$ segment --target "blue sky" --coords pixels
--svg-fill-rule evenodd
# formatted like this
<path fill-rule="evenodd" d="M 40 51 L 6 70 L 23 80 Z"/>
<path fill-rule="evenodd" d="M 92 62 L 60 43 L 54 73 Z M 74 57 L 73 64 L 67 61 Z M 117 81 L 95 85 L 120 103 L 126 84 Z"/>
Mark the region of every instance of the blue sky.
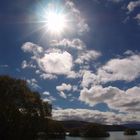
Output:
<path fill-rule="evenodd" d="M 8 75 L 27 80 L 28 85 L 34 90 L 39 91 L 43 100 L 48 101 L 53 104 L 53 118 L 60 120 L 82 120 L 86 121 L 115 124 L 116 123 L 139 122 L 140 118 L 140 66 L 140 0 L 131 1 L 133 0 L 87 0 L 59 0 L 55 1 L 51 0 L 31 1 L 26 0 L 23 2 L 16 0 L 12 1 L 8 0 L 4 0 L 0 6 L 0 75 Z M 65 16 L 65 27 L 60 34 L 52 33 L 47 25 L 47 13 L 50 8 Z"/>

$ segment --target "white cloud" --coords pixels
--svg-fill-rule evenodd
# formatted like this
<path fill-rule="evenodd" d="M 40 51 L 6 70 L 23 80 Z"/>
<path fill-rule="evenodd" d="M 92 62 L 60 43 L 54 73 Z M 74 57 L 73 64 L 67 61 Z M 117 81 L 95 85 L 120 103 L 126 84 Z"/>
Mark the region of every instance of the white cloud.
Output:
<path fill-rule="evenodd" d="M 34 89 L 37 89 L 41 87 L 39 86 L 37 80 L 33 78 L 31 79 L 27 79 L 27 83 Z"/>
<path fill-rule="evenodd" d="M 140 94 L 140 87 L 133 87 L 126 90 L 122 90 L 116 87 L 108 86 L 110 87 L 102 87 L 101 85 L 97 85 L 95 86 L 94 86 L 89 89 L 85 88 L 82 90 L 81 91 L 79 99 L 80 100 L 92 106 L 93 106 L 98 103 L 105 103 L 111 108 L 121 111 L 126 112 L 131 112 L 129 113 L 136 112 L 140 112 Z"/>
<path fill-rule="evenodd" d="M 68 0 L 66 0 L 65 7 L 66 5 L 67 10 L 69 10 L 69 16 L 67 17 L 72 17 L 71 21 L 72 21 L 73 24 L 72 25 L 74 28 L 75 26 L 74 31 L 75 31 L 80 34 L 84 32 L 88 32 L 89 31 L 89 27 L 85 20 L 81 15 L 81 12 L 78 10 L 73 2 L 74 1 Z"/>
<path fill-rule="evenodd" d="M 39 74 L 41 78 L 46 79 L 56 79 L 58 75 L 64 75 L 68 78 L 74 79 L 80 77 L 79 70 L 75 71 L 75 69 L 78 62 L 79 65 L 81 70 L 81 68 L 85 68 L 85 67 L 89 69 L 89 65 L 88 62 L 92 61 L 98 58 L 101 54 L 101 53 L 94 50 L 90 50 L 90 51 L 86 49 L 86 45 L 79 39 L 67 40 L 65 39 L 59 42 L 54 42 L 51 44 L 55 46 L 55 44 L 67 46 L 67 44 L 68 44 L 70 48 L 76 48 L 76 51 L 72 52 L 74 51 L 71 52 L 71 50 L 67 49 L 67 52 L 63 47 L 55 48 L 52 45 L 52 48 L 45 49 L 44 50 L 43 47 L 37 45 L 29 42 L 23 44 L 22 49 L 24 52 L 28 52 L 32 54 L 31 59 L 27 64 L 27 61 L 25 59 L 22 63 L 22 68 L 24 69 L 30 67 L 35 68 L 37 69 L 36 74 Z M 70 54 L 73 53 L 73 56 Z"/>
<path fill-rule="evenodd" d="M 72 88 L 73 87 L 69 84 L 63 83 L 59 86 L 56 86 L 56 89 L 59 91 L 70 91 Z"/>
<path fill-rule="evenodd" d="M 77 38 L 76 38 L 72 40 L 66 39 L 64 39 L 60 41 L 56 40 L 51 41 L 50 45 L 53 46 L 61 48 L 66 48 L 64 49 L 69 48 L 73 48 L 79 50 L 84 50 L 82 49 L 86 48 L 86 46 L 83 41 Z"/>
<path fill-rule="evenodd" d="M 95 85 L 97 86 L 94 86 L 89 89 L 85 88 L 82 90 L 81 91 L 79 99 L 82 101 L 85 101 L 83 102 L 87 103 L 91 105 L 94 105 L 98 103 L 105 102 L 106 104 L 106 100 L 111 100 L 109 99 L 113 100 L 112 99 L 116 94 L 117 92 L 119 95 L 120 91 L 118 88 L 112 87 L 103 88 L 103 87 L 99 85 Z"/>
<path fill-rule="evenodd" d="M 25 60 L 24 59 L 21 65 L 22 70 L 23 69 L 28 68 L 36 68 L 36 66 L 31 63 L 33 62 L 29 62 L 29 63 Z"/>
<path fill-rule="evenodd" d="M 75 63 L 81 64 L 85 62 L 88 62 L 92 60 L 96 60 L 100 55 L 101 57 L 101 53 L 94 50 L 84 50 L 86 51 L 82 51 L 82 52 L 78 54 L 78 57 L 75 61 Z"/>
<path fill-rule="evenodd" d="M 110 86 L 106 87 L 103 87 L 102 84 L 114 81 L 122 80 L 128 82 L 134 81 L 136 79 L 140 76 L 140 54 L 137 52 L 128 51 L 124 53 L 126 54 L 125 58 L 117 58 L 109 60 L 106 64 L 98 69 L 96 73 L 94 73 L 88 70 L 81 70 L 82 79 L 81 84 L 83 88 L 80 93 L 80 95 L 79 100 L 80 100 L 91 106 L 93 106 L 99 103 L 106 103 L 110 108 L 125 112 L 139 112 L 140 110 L 140 93 L 140 87 L 138 86 L 130 88 L 126 90 L 119 89 L 119 88 Z"/>
<path fill-rule="evenodd" d="M 97 83 L 97 76 L 95 74 L 88 70 L 84 70 L 83 73 L 83 78 L 81 84 L 82 87 L 89 87 L 89 86 Z"/>
<path fill-rule="evenodd" d="M 24 52 L 26 52 L 33 53 L 33 54 L 38 56 L 40 54 L 43 52 L 43 48 L 40 46 L 30 42 L 27 42 L 23 44 L 22 47 L 21 47 Z"/>
<path fill-rule="evenodd" d="M 63 98 L 66 99 L 67 98 L 66 94 L 62 91 L 61 90 L 58 94 Z"/>
<path fill-rule="evenodd" d="M 75 84 L 72 88 L 73 91 L 76 92 L 74 91 L 79 91 L 77 84 L 76 86 Z"/>
<path fill-rule="evenodd" d="M 65 51 L 66 52 L 52 52 L 48 54 L 46 54 L 41 58 L 37 59 L 38 64 L 41 70 L 45 72 L 46 73 L 55 74 L 59 74 L 57 75 L 62 74 L 67 75 L 71 70 L 73 66 L 73 59 L 70 53 L 69 53 Z"/>
<path fill-rule="evenodd" d="M 36 74 L 40 74 L 41 73 L 40 70 L 37 69 L 35 72 Z"/>
<path fill-rule="evenodd" d="M 128 7 L 127 5 L 127 9 L 130 11 L 128 12 L 132 12 L 135 8 L 140 7 L 140 0 L 136 0 L 138 1 L 133 1 L 129 2 Z"/>
<path fill-rule="evenodd" d="M 65 93 L 63 92 L 66 91 L 71 91 L 72 90 L 72 86 L 69 84 L 63 83 L 59 86 L 56 86 L 56 90 L 60 92 L 57 93 L 63 98 L 66 99 L 67 97 Z"/>
<path fill-rule="evenodd" d="M 73 109 L 69 108 L 67 109 L 63 109 L 53 110 L 52 113 L 53 119 L 58 120 L 78 120 L 90 122 L 93 122 L 105 124 L 115 124 L 126 123 L 130 121 L 131 119 L 132 123 L 134 121 L 139 121 L 140 119 L 139 114 L 135 115 L 137 114 L 118 114 L 111 112 L 101 112 L 96 110 L 80 109 Z"/>
<path fill-rule="evenodd" d="M 40 76 L 40 78 L 45 79 L 43 80 L 50 79 L 48 80 L 57 79 L 57 76 L 49 73 L 50 74 L 46 73 L 42 73 Z"/>
<path fill-rule="evenodd" d="M 56 98 L 50 95 L 52 94 L 48 91 L 44 91 L 41 95 L 42 100 L 45 101 L 46 101 L 52 104 L 52 102 L 56 101 Z"/>
<path fill-rule="evenodd" d="M 50 92 L 46 91 L 41 94 L 49 96 L 50 94 Z"/>
<path fill-rule="evenodd" d="M 67 78 L 72 79 L 78 78 L 80 76 L 78 72 L 72 71 L 70 71 L 67 76 Z"/>
<path fill-rule="evenodd" d="M 98 69 L 98 73 L 97 74 L 99 78 L 102 81 L 100 82 L 105 82 L 121 80 L 129 82 L 134 80 L 138 78 L 140 75 L 140 54 L 134 54 L 125 58 L 119 58 L 113 59 L 109 61 L 102 67 Z"/>
<path fill-rule="evenodd" d="M 48 101 L 47 102 L 51 103 L 57 100 L 56 99 L 56 98 L 52 96 L 49 96 L 41 99 L 44 101 Z"/>
<path fill-rule="evenodd" d="M 139 52 L 133 52 L 129 50 L 124 53 L 126 56 L 123 58 L 117 58 L 109 60 L 106 64 L 101 67 L 100 66 L 94 74 L 92 71 L 88 70 L 81 69 L 79 72 L 79 77 L 82 77 L 81 85 L 84 89 L 84 87 L 88 88 L 94 85 L 103 84 L 110 82 L 114 82 L 119 80 L 129 82 L 133 81 L 138 78 L 139 78 L 140 74 L 140 54 L 137 53 Z"/>
<path fill-rule="evenodd" d="M 21 65 L 23 66 L 21 66 L 23 70 L 24 69 L 28 67 L 27 61 L 25 60 L 24 60 Z"/>

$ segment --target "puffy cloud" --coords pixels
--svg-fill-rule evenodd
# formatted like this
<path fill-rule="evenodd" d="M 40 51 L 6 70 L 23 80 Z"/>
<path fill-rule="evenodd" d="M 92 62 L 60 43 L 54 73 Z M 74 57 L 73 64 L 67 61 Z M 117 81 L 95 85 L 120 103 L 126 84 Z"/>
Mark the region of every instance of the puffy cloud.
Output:
<path fill-rule="evenodd" d="M 96 60 L 100 55 L 101 57 L 101 53 L 94 50 L 84 50 L 86 51 L 82 51 L 81 54 L 80 52 L 78 57 L 75 61 L 75 63 L 81 64 L 85 62 L 88 62 L 92 60 Z"/>
<path fill-rule="evenodd" d="M 52 113 L 53 119 L 58 120 L 78 120 L 90 122 L 93 122 L 105 124 L 115 124 L 126 123 L 130 121 L 134 122 L 139 121 L 140 118 L 138 113 L 136 117 L 136 114 L 118 114 L 111 112 L 101 112 L 96 110 L 80 109 L 72 109 L 68 108 L 70 109 L 63 109 L 53 110 Z"/>
<path fill-rule="evenodd" d="M 23 69 L 31 67 L 33 68 L 37 68 L 37 70 L 35 72 L 40 75 L 40 78 L 45 79 L 50 79 L 48 80 L 56 79 L 57 77 L 57 75 L 66 75 L 67 78 L 76 78 L 80 75 L 73 70 L 72 69 L 74 64 L 73 63 L 73 58 L 71 54 L 69 52 L 60 50 L 61 49 L 48 48 L 50 49 L 44 50 L 41 54 L 39 53 L 38 55 L 38 50 L 37 48 L 41 46 L 35 45 L 36 49 L 33 49 L 32 46 L 33 43 L 24 43 L 27 44 L 22 46 L 22 50 L 24 49 L 25 52 L 28 52 L 33 53 L 30 62 L 28 62 L 25 60 L 23 61 L 21 65 Z M 31 46 L 31 47 L 28 46 L 32 45 Z M 27 46 L 29 47 L 26 47 Z"/>
<path fill-rule="evenodd" d="M 71 55 L 70 53 L 69 55 L 69 53 L 65 51 L 66 52 L 53 52 L 46 54 L 41 58 L 37 59 L 38 64 L 41 70 L 45 72 L 45 73 L 56 74 L 61 74 L 68 75 L 69 72 L 70 74 L 73 64 L 73 59 Z"/>
<path fill-rule="evenodd" d="M 70 91 L 72 88 L 73 87 L 69 84 L 62 83 L 61 85 L 56 87 L 57 90 L 60 91 Z"/>
<path fill-rule="evenodd" d="M 138 1 L 133 1 L 129 2 L 128 7 L 127 5 L 127 9 L 130 11 L 128 12 L 131 12 L 136 8 L 140 6 L 140 0 L 136 0 Z"/>
<path fill-rule="evenodd" d="M 30 42 L 27 42 L 23 44 L 22 47 L 21 47 L 24 52 L 26 52 L 33 53 L 33 54 L 38 56 L 40 54 L 43 52 L 43 48 L 40 46 Z"/>
<path fill-rule="evenodd" d="M 91 71 L 87 70 L 82 71 L 82 76 L 83 78 L 81 82 L 81 85 L 83 88 L 80 93 L 79 100 L 83 101 L 91 106 L 93 106 L 99 103 L 106 103 L 109 107 L 110 108 L 121 111 L 126 112 L 139 112 L 140 110 L 140 101 L 139 103 L 140 97 L 140 87 L 138 86 L 130 88 L 126 90 L 118 89 L 120 88 L 110 86 L 106 87 L 103 87 L 102 84 L 113 81 L 123 80 L 128 82 L 133 81 L 140 76 L 140 56 L 137 52 L 135 53 L 131 51 L 126 51 L 128 52 L 125 52 L 126 57 L 124 58 L 120 58 L 112 59 L 109 61 L 103 66 L 98 69 L 96 73 L 92 73 Z"/>
<path fill-rule="evenodd" d="M 117 58 L 109 60 L 106 64 L 101 67 L 100 67 L 96 70 L 98 71 L 94 73 L 89 70 L 81 70 L 80 73 L 82 78 L 81 85 L 84 89 L 84 87 L 89 87 L 95 85 L 102 84 L 106 83 L 120 80 L 129 82 L 133 81 L 138 78 L 139 78 L 140 74 L 140 54 L 136 53 L 138 52 L 133 52 L 129 50 L 125 52 L 126 57 L 122 58 Z"/>
<path fill-rule="evenodd" d="M 98 69 L 98 73 L 97 74 L 101 81 L 101 82 L 105 82 L 121 80 L 129 82 L 134 80 L 140 76 L 140 54 L 134 54 L 125 58 L 119 58 L 113 59 L 108 62 L 102 67 Z"/>
<path fill-rule="evenodd" d="M 99 85 L 95 85 L 97 86 L 94 86 L 89 89 L 85 88 L 82 90 L 81 91 L 79 99 L 80 100 L 92 106 L 98 103 L 106 103 L 109 107 L 120 111 L 127 112 L 139 112 L 140 110 L 140 93 L 140 87 L 133 87 L 126 90 L 122 90 L 116 87 L 108 86 L 110 87 L 103 87 Z"/>
<path fill-rule="evenodd" d="M 96 79 L 97 81 L 97 76 L 95 74 L 88 70 L 84 70 L 83 73 L 83 78 L 81 84 L 82 87 L 89 87 L 89 86 L 97 83 Z"/>
<path fill-rule="evenodd" d="M 77 38 L 76 38 L 72 40 L 66 39 L 64 39 L 60 41 L 56 40 L 51 41 L 50 45 L 52 46 L 59 47 L 59 48 L 62 47 L 69 48 L 73 48 L 79 50 L 83 50 L 86 46 L 83 41 Z"/>
<path fill-rule="evenodd" d="M 72 71 L 70 71 L 67 76 L 67 78 L 72 79 L 78 78 L 80 76 L 78 72 Z"/>
<path fill-rule="evenodd" d="M 39 74 L 42 79 L 56 79 L 57 77 L 57 75 L 64 75 L 68 78 L 74 78 L 72 79 L 78 78 L 82 75 L 79 74 L 79 70 L 75 71 L 76 65 L 79 64 L 79 69 L 84 68 L 84 67 L 89 68 L 89 66 L 88 62 L 89 62 L 98 58 L 101 54 L 101 53 L 94 50 L 90 50 L 90 51 L 86 49 L 86 45 L 79 39 L 74 39 L 70 41 L 70 40 L 65 39 L 59 42 L 55 41 L 54 41 L 51 43 L 52 47 L 53 48 L 43 49 L 44 48 L 33 43 L 28 42 L 23 44 L 22 49 L 24 52 L 28 52 L 32 54 L 31 59 L 28 63 L 25 59 L 22 63 L 22 68 L 24 69 L 30 67 L 39 69 L 36 72 L 36 74 Z M 75 48 L 76 50 L 77 51 L 73 51 L 69 49 L 63 48 L 65 47 L 70 48 Z M 59 46 L 63 45 L 63 47 L 58 47 L 56 48 L 54 47 L 58 45 Z M 73 53 L 73 56 L 70 54 Z M 68 45 L 69 47 L 66 46 Z"/>
<path fill-rule="evenodd" d="M 69 84 L 63 83 L 59 86 L 56 86 L 56 89 L 60 92 L 58 93 L 62 98 L 66 99 L 67 97 L 65 93 L 64 92 L 64 91 L 68 91 L 72 90 L 72 86 Z"/>
<path fill-rule="evenodd" d="M 87 50 L 86 47 L 85 43 L 81 40 L 77 38 L 76 38 L 72 40 L 66 39 L 64 39 L 60 41 L 54 40 L 49 44 L 54 47 L 59 47 L 59 50 L 61 47 L 62 51 L 64 48 L 65 50 L 69 48 L 73 48 L 79 50 L 75 52 L 73 53 L 77 56 L 75 62 L 76 63 L 81 64 L 85 62 L 88 62 L 92 60 L 96 60 L 100 55 L 101 57 L 101 53 L 97 51 L 93 50 Z"/>
<path fill-rule="evenodd" d="M 85 101 L 83 102 L 87 103 L 91 105 L 94 105 L 98 103 L 105 102 L 107 101 L 105 100 L 109 100 L 111 99 L 116 95 L 114 94 L 118 92 L 117 88 L 113 87 L 110 87 L 104 88 L 101 86 L 94 86 L 89 89 L 85 88 L 82 90 L 81 91 L 79 99 L 82 101 Z"/>
<path fill-rule="evenodd" d="M 46 91 L 45 91 L 41 94 L 49 96 L 50 94 L 50 92 Z"/>

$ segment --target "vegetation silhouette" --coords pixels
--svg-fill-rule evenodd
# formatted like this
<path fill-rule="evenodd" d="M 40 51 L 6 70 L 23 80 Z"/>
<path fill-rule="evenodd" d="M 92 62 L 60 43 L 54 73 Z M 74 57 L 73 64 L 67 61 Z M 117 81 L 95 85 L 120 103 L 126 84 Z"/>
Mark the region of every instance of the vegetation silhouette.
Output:
<path fill-rule="evenodd" d="M 23 140 L 28 139 L 32 140 L 36 139 L 40 132 L 40 136 L 43 132 L 46 139 L 50 136 L 51 137 L 56 137 L 56 133 L 58 137 L 65 137 L 64 132 L 63 126 L 50 119 L 51 117 L 52 106 L 48 102 L 44 102 L 41 98 L 39 93 L 37 92 L 31 91 L 29 87 L 27 85 L 27 81 L 23 80 L 12 78 L 8 76 L 0 76 L 0 139 L 5 140 L 12 140 L 10 139 L 19 140 Z"/>
<path fill-rule="evenodd" d="M 5 140 L 12 140 L 10 139 L 19 140 L 25 140 L 29 139 L 31 140 L 42 139 L 57 138 L 55 139 L 61 138 L 65 138 L 65 133 L 68 129 L 64 128 L 62 122 L 52 120 L 51 115 L 52 109 L 52 105 L 47 102 L 44 102 L 41 98 L 39 93 L 31 90 L 28 86 L 26 81 L 25 80 L 17 79 L 7 76 L 0 76 L 0 139 Z M 79 137 L 77 136 L 86 137 L 107 137 L 110 135 L 105 130 L 103 125 L 97 124 L 90 124 L 82 126 L 83 123 L 79 123 L 80 127 L 78 128 L 69 129 L 70 134 L 70 136 L 72 136 Z M 71 122 L 70 122 L 69 126 L 72 126 Z"/>
<path fill-rule="evenodd" d="M 81 136 L 81 132 L 80 128 L 72 128 L 71 130 L 70 128 L 69 135 L 69 136 L 76 137 L 77 137 Z"/>
<path fill-rule="evenodd" d="M 127 128 L 124 132 L 124 135 L 137 135 L 137 133 L 135 129 L 128 128 L 128 130 Z"/>
<path fill-rule="evenodd" d="M 104 128 L 102 125 L 98 124 L 90 124 L 86 126 L 85 126 L 82 131 L 82 135 L 85 137 L 109 137 L 110 135 Z"/>
<path fill-rule="evenodd" d="M 103 125 L 99 124 L 94 124 L 96 123 L 92 124 L 89 124 L 79 128 L 74 128 L 69 131 L 70 132 L 69 136 L 76 137 L 80 136 L 81 137 L 109 137 L 110 135 L 105 129 Z"/>

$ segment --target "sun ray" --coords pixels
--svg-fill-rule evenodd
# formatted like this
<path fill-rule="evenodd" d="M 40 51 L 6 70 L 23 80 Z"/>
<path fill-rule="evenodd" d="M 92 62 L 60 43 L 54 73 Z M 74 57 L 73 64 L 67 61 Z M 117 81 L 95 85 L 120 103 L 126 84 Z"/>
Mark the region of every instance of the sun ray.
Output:
<path fill-rule="evenodd" d="M 47 13 L 46 18 L 46 24 L 47 30 L 51 33 L 56 34 L 60 34 L 65 30 L 66 26 L 66 19 L 64 14 L 55 12 L 53 11 L 51 11 Z"/>

